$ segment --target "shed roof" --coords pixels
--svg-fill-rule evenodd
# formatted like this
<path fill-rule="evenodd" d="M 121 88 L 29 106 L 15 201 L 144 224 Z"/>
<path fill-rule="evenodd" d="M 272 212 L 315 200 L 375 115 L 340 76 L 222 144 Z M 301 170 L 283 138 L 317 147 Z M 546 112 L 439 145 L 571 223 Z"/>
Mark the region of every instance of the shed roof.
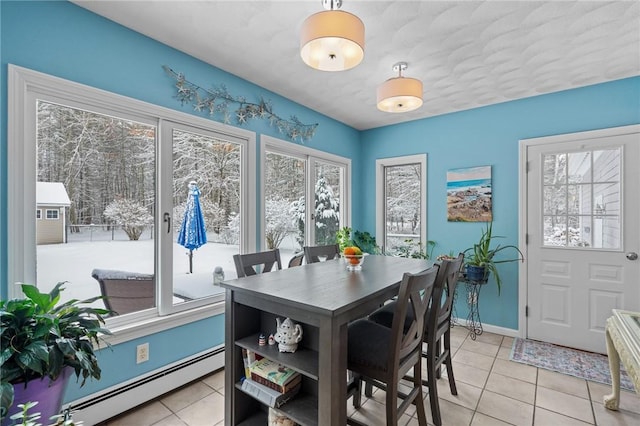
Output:
<path fill-rule="evenodd" d="M 67 192 L 62 182 L 36 182 L 36 205 L 52 205 L 69 207 L 71 203 Z"/>

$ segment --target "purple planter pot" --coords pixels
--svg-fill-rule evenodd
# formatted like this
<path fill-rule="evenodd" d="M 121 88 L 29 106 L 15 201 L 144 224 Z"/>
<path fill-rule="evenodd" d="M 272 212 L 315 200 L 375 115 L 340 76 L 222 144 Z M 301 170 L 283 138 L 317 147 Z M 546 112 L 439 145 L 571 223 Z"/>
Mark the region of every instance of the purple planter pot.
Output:
<path fill-rule="evenodd" d="M 14 401 L 7 415 L 3 420 L 1 426 L 10 426 L 13 422 L 9 417 L 22 411 L 17 405 L 29 402 L 39 402 L 36 406 L 29 410 L 29 414 L 40 413 L 40 418 L 37 422 L 47 426 L 54 422 L 49 420 L 51 416 L 60 414 L 64 393 L 70 377 L 73 372 L 73 368 L 65 368 L 57 380 L 51 382 L 49 378 L 39 379 L 35 379 L 28 382 L 26 388 L 23 383 L 18 384 L 14 384 Z"/>

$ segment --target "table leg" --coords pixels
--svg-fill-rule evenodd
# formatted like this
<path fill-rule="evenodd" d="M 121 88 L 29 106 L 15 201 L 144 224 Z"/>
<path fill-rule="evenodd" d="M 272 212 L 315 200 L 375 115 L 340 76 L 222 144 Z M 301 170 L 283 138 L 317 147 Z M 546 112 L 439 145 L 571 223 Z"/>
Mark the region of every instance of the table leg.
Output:
<path fill-rule="evenodd" d="M 321 322 L 319 333 L 319 366 L 318 399 L 319 425 L 346 425 L 346 419 L 347 357 L 347 324 L 338 324 L 330 319 L 326 319 Z"/>
<path fill-rule="evenodd" d="M 612 394 L 604 396 L 603 400 L 605 408 L 612 410 L 618 410 L 620 397 L 620 360 L 619 355 L 614 345 L 610 332 L 609 324 L 607 324 L 606 331 L 606 345 L 612 383 Z"/>

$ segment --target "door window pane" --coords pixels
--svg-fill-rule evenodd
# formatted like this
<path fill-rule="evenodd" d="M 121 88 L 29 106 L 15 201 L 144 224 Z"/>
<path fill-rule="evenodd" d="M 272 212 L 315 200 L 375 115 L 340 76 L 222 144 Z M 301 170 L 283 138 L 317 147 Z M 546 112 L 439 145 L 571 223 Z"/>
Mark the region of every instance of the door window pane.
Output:
<path fill-rule="evenodd" d="M 55 220 L 36 221 L 37 253 L 37 282 L 41 290 L 48 291 L 58 282 L 67 281 L 62 299 L 86 299 L 100 294 L 99 282 L 92 277 L 93 270 L 102 270 L 154 274 L 153 214 L 155 199 L 155 127 L 120 118 L 43 101 L 37 101 L 37 166 L 36 203 L 57 203 L 56 209 L 46 210 L 46 218 Z M 98 301 L 96 306 L 102 306 L 103 301 Z"/>
<path fill-rule="evenodd" d="M 543 155 L 543 165 L 544 199 L 543 203 L 544 223 L 544 246 L 550 246 L 621 249 L 620 211 L 621 161 L 621 148 L 604 150 L 590 151 Z M 568 178 L 565 182 L 565 171 L 568 167 Z"/>

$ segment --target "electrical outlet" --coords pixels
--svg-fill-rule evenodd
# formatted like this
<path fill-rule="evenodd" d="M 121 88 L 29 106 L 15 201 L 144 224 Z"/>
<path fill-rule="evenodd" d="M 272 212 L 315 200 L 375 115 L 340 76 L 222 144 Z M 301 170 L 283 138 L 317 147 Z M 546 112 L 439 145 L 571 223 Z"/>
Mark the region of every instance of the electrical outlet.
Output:
<path fill-rule="evenodd" d="M 138 345 L 136 349 L 136 363 L 139 364 L 145 362 L 149 360 L 149 343 L 143 343 L 145 344 Z"/>

